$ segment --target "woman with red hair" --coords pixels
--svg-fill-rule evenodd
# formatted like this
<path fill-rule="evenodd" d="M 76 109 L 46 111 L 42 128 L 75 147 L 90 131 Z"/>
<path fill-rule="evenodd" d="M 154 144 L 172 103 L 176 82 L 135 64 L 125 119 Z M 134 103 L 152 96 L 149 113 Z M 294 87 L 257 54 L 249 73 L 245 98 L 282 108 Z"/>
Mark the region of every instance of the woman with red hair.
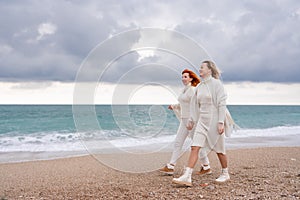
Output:
<path fill-rule="evenodd" d="M 187 167 L 185 169 L 183 175 L 178 178 L 173 178 L 172 182 L 179 185 L 192 186 L 192 173 L 198 159 L 199 150 L 205 147 L 216 152 L 222 168 L 220 176 L 216 180 L 216 182 L 222 183 L 230 180 L 230 178 L 227 166 L 227 158 L 225 148 L 225 133 L 226 103 L 227 95 L 224 89 L 223 83 L 219 79 L 220 75 L 220 71 L 213 61 L 203 61 L 199 70 L 202 81 L 197 87 L 195 94 L 192 98 L 190 105 L 191 105 L 190 116 L 191 116 L 187 125 L 187 129 L 191 130 L 194 129 L 193 141 Z"/>
<path fill-rule="evenodd" d="M 182 70 L 182 81 L 184 88 L 182 92 L 178 98 L 179 104 L 171 105 L 168 107 L 171 111 L 172 109 L 180 121 L 180 123 L 174 143 L 174 147 L 171 158 L 169 163 L 166 164 L 160 171 L 164 173 L 169 175 L 173 175 L 176 163 L 179 158 L 184 152 L 182 148 L 185 141 L 188 135 L 194 133 L 188 130 L 186 126 L 187 126 L 188 120 L 190 116 L 190 103 L 191 99 L 194 95 L 195 91 L 195 87 L 200 83 L 199 77 L 192 71 L 188 69 Z M 197 174 L 211 174 L 211 172 L 208 159 L 205 151 L 203 149 L 200 153 L 200 162 L 203 164 L 201 169 Z"/>

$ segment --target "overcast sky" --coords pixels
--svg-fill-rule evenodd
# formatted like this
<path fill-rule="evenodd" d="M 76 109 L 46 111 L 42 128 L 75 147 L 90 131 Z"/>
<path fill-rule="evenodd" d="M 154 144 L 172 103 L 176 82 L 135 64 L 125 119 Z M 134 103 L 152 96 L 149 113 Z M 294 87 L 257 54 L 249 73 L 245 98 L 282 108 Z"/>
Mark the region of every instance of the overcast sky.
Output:
<path fill-rule="evenodd" d="M 299 70 L 300 66 L 300 1 L 296 0 L 268 1 L 255 0 L 243 1 L 234 0 L 220 1 L 202 1 L 198 0 L 192 1 L 147 1 L 135 0 L 119 1 L 91 0 L 87 1 L 37 0 L 14 1 L 2 0 L 0 4 L 0 80 L 18 81 L 37 80 L 62 81 L 74 81 L 77 72 L 81 64 L 91 50 L 108 38 L 123 31 L 144 27 L 152 27 L 168 29 L 177 31 L 188 36 L 204 47 L 211 57 L 223 72 L 223 81 L 243 81 L 300 82 Z M 128 69 L 137 64 L 139 57 L 133 53 L 127 58 L 122 59 L 122 66 Z M 147 59 L 160 63 L 160 56 L 153 56 Z M 113 73 L 123 73 L 127 70 L 120 70 Z"/>

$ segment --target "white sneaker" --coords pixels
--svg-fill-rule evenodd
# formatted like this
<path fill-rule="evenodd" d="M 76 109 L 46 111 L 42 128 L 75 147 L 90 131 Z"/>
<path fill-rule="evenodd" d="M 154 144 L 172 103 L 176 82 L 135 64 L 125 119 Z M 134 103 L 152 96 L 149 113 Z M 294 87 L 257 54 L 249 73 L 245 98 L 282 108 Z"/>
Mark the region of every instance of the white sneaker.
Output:
<path fill-rule="evenodd" d="M 229 173 L 227 172 L 221 172 L 223 173 L 219 176 L 220 177 L 215 180 L 219 183 L 223 183 L 229 180 L 230 178 Z"/>
<path fill-rule="evenodd" d="M 192 180 L 191 178 L 193 169 L 188 167 L 184 169 L 186 170 L 185 171 L 183 175 L 178 178 L 173 178 L 172 183 L 178 184 L 179 185 L 191 187 L 192 185 Z"/>

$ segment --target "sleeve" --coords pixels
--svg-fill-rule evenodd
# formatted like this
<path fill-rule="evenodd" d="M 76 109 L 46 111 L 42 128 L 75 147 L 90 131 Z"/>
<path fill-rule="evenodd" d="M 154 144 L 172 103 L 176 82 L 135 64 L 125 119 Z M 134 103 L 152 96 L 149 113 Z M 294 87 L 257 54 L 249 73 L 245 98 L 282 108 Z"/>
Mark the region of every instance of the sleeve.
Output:
<path fill-rule="evenodd" d="M 195 87 L 193 87 L 191 86 L 186 93 L 187 98 L 188 98 L 190 101 L 193 96 L 194 96 L 195 92 Z"/>
<path fill-rule="evenodd" d="M 197 99 L 197 92 L 198 86 L 195 90 L 195 91 L 192 97 L 191 96 L 190 107 L 190 116 L 189 120 L 195 122 L 197 122 L 199 118 L 199 107 Z"/>
<path fill-rule="evenodd" d="M 176 109 L 179 110 L 180 108 L 180 104 L 179 103 L 177 104 L 173 104 L 171 105 L 172 109 Z"/>
<path fill-rule="evenodd" d="M 171 105 L 171 106 L 176 117 L 180 122 L 181 114 L 181 109 L 180 104 L 173 104 L 175 105 Z"/>
<path fill-rule="evenodd" d="M 226 107 L 226 103 L 227 95 L 224 89 L 224 87 L 220 80 L 219 79 L 216 83 L 216 99 L 218 110 L 218 122 L 223 123 L 224 123 L 225 119 Z"/>

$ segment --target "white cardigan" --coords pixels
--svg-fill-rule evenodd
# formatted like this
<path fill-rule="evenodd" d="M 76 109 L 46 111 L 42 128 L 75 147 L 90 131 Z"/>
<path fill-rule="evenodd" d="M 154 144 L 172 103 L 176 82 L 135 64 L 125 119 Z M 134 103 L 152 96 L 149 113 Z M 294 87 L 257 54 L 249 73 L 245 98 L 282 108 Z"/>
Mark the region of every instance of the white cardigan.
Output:
<path fill-rule="evenodd" d="M 230 137 L 232 132 L 237 130 L 241 128 L 236 124 L 235 123 L 229 111 L 226 106 L 226 103 L 227 95 L 225 92 L 223 85 L 219 79 L 216 79 L 210 76 L 205 80 L 200 83 L 196 88 L 195 93 L 191 100 L 190 107 L 190 116 L 189 120 L 194 122 L 195 125 L 198 122 L 200 110 L 199 104 L 197 98 L 198 88 L 200 84 L 205 84 L 208 88 L 211 94 L 213 103 L 218 110 L 218 120 L 220 123 L 224 123 L 225 127 L 225 136 Z"/>
<path fill-rule="evenodd" d="M 191 99 L 194 95 L 195 91 L 195 87 L 190 84 L 186 86 L 185 87 L 182 91 L 178 98 L 179 104 L 171 105 L 171 106 L 173 110 L 176 115 L 176 116 L 179 120 L 182 118 L 189 118 L 190 116 L 190 105 Z"/>
<path fill-rule="evenodd" d="M 211 76 L 201 82 L 196 88 L 196 91 L 191 100 L 190 107 L 190 120 L 194 122 L 197 122 L 199 118 L 200 109 L 199 104 L 197 98 L 197 93 L 202 91 L 198 91 L 200 85 L 205 85 L 207 86 L 212 98 L 213 103 L 216 107 L 218 110 L 218 120 L 220 123 L 224 123 L 225 118 L 226 104 L 226 100 L 227 96 L 224 89 L 223 85 L 219 79 L 216 79 Z"/>

